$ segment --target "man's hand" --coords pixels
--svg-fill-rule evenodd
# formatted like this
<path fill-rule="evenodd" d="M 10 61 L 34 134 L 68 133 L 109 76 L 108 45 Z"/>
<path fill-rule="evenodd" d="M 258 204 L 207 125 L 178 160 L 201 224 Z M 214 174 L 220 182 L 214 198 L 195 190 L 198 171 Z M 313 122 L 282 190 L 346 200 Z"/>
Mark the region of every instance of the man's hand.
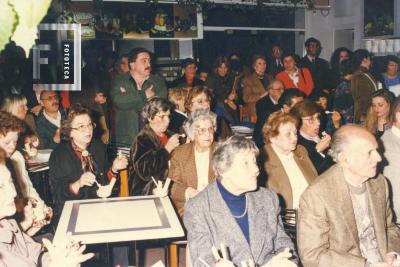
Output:
<path fill-rule="evenodd" d="M 38 116 L 42 108 L 42 107 L 41 105 L 37 105 L 31 109 L 31 112 L 36 116 Z"/>
<path fill-rule="evenodd" d="M 330 146 L 331 136 L 327 134 L 321 138 L 320 142 L 318 142 L 316 146 L 316 150 L 319 152 L 323 152 L 324 151 Z"/>
<path fill-rule="evenodd" d="M 150 86 L 150 87 L 145 90 L 145 94 L 147 99 L 148 99 L 154 96 L 155 94 L 153 89 L 153 85 Z"/>

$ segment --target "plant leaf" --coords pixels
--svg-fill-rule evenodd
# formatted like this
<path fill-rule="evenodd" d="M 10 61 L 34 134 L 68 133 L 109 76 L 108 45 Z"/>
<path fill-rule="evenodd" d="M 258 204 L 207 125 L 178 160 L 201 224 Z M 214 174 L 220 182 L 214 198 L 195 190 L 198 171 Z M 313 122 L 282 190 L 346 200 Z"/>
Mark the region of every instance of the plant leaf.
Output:
<path fill-rule="evenodd" d="M 7 43 L 9 43 L 9 42 L 14 30 L 14 26 L 17 22 L 17 17 L 16 13 L 13 8 L 9 5 L 8 1 L 4 0 L 0 2 L 0 26 L 1 24 L 0 31 L 0 51 L 2 51 Z"/>

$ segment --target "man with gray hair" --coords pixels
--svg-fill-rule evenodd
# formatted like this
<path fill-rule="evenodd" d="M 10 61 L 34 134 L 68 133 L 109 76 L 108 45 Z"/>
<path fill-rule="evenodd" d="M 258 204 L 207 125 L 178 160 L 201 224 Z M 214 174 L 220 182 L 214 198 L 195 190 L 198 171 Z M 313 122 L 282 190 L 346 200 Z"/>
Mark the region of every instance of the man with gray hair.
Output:
<path fill-rule="evenodd" d="M 213 154 L 212 164 L 216 179 L 193 198 L 189 200 L 185 206 L 184 223 L 188 232 L 188 240 L 192 265 L 196 267 L 206 264 L 210 266 L 243 266 L 243 262 L 251 266 L 274 267 L 292 267 L 297 266 L 295 262 L 291 260 L 292 255 L 288 250 L 295 250 L 291 239 L 286 235 L 279 215 L 280 211 L 278 198 L 276 194 L 269 190 L 264 188 L 257 189 L 257 178 L 259 171 L 256 161 L 258 150 L 254 142 L 239 136 L 232 136 L 221 144 Z M 228 258 L 227 252 L 222 249 L 223 260 L 219 259 L 214 250 L 214 258 L 211 247 L 223 244 L 228 248 L 230 257 Z"/>
<path fill-rule="evenodd" d="M 331 147 L 331 154 L 336 163 L 313 182 L 302 195 L 299 206 L 297 235 L 299 255 L 304 266 L 323 266 L 338 267 L 349 266 L 353 267 L 394 266 L 395 252 L 400 252 L 400 234 L 399 230 L 392 221 L 392 213 L 389 202 L 387 182 L 382 175 L 376 175 L 377 164 L 382 160 L 377 150 L 378 146 L 374 136 L 362 127 L 355 125 L 345 125 L 335 133 Z"/>

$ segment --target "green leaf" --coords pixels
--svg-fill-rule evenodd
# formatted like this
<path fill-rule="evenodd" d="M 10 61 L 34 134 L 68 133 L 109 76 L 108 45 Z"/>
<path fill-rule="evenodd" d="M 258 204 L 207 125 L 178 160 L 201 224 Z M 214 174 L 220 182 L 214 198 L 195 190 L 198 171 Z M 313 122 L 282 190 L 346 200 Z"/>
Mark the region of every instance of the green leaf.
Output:
<path fill-rule="evenodd" d="M 18 19 L 17 18 L 16 12 L 14 10 L 9 4 L 7 0 L 0 0 L 0 15 L 1 13 L 0 20 L 0 50 L 1 52 L 4 48 L 6 44 L 8 44 L 13 33 L 16 24 Z"/>

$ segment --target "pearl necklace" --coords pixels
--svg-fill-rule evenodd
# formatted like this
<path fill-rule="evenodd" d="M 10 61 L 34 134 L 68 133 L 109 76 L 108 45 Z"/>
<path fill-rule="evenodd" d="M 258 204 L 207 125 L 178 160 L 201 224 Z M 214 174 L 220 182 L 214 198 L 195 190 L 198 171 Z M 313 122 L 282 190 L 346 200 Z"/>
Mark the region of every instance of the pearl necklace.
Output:
<path fill-rule="evenodd" d="M 248 208 L 247 193 L 245 196 L 245 208 L 244 212 L 240 215 L 234 215 L 232 214 L 233 217 L 237 219 L 244 217 L 247 213 L 248 209 Z"/>

